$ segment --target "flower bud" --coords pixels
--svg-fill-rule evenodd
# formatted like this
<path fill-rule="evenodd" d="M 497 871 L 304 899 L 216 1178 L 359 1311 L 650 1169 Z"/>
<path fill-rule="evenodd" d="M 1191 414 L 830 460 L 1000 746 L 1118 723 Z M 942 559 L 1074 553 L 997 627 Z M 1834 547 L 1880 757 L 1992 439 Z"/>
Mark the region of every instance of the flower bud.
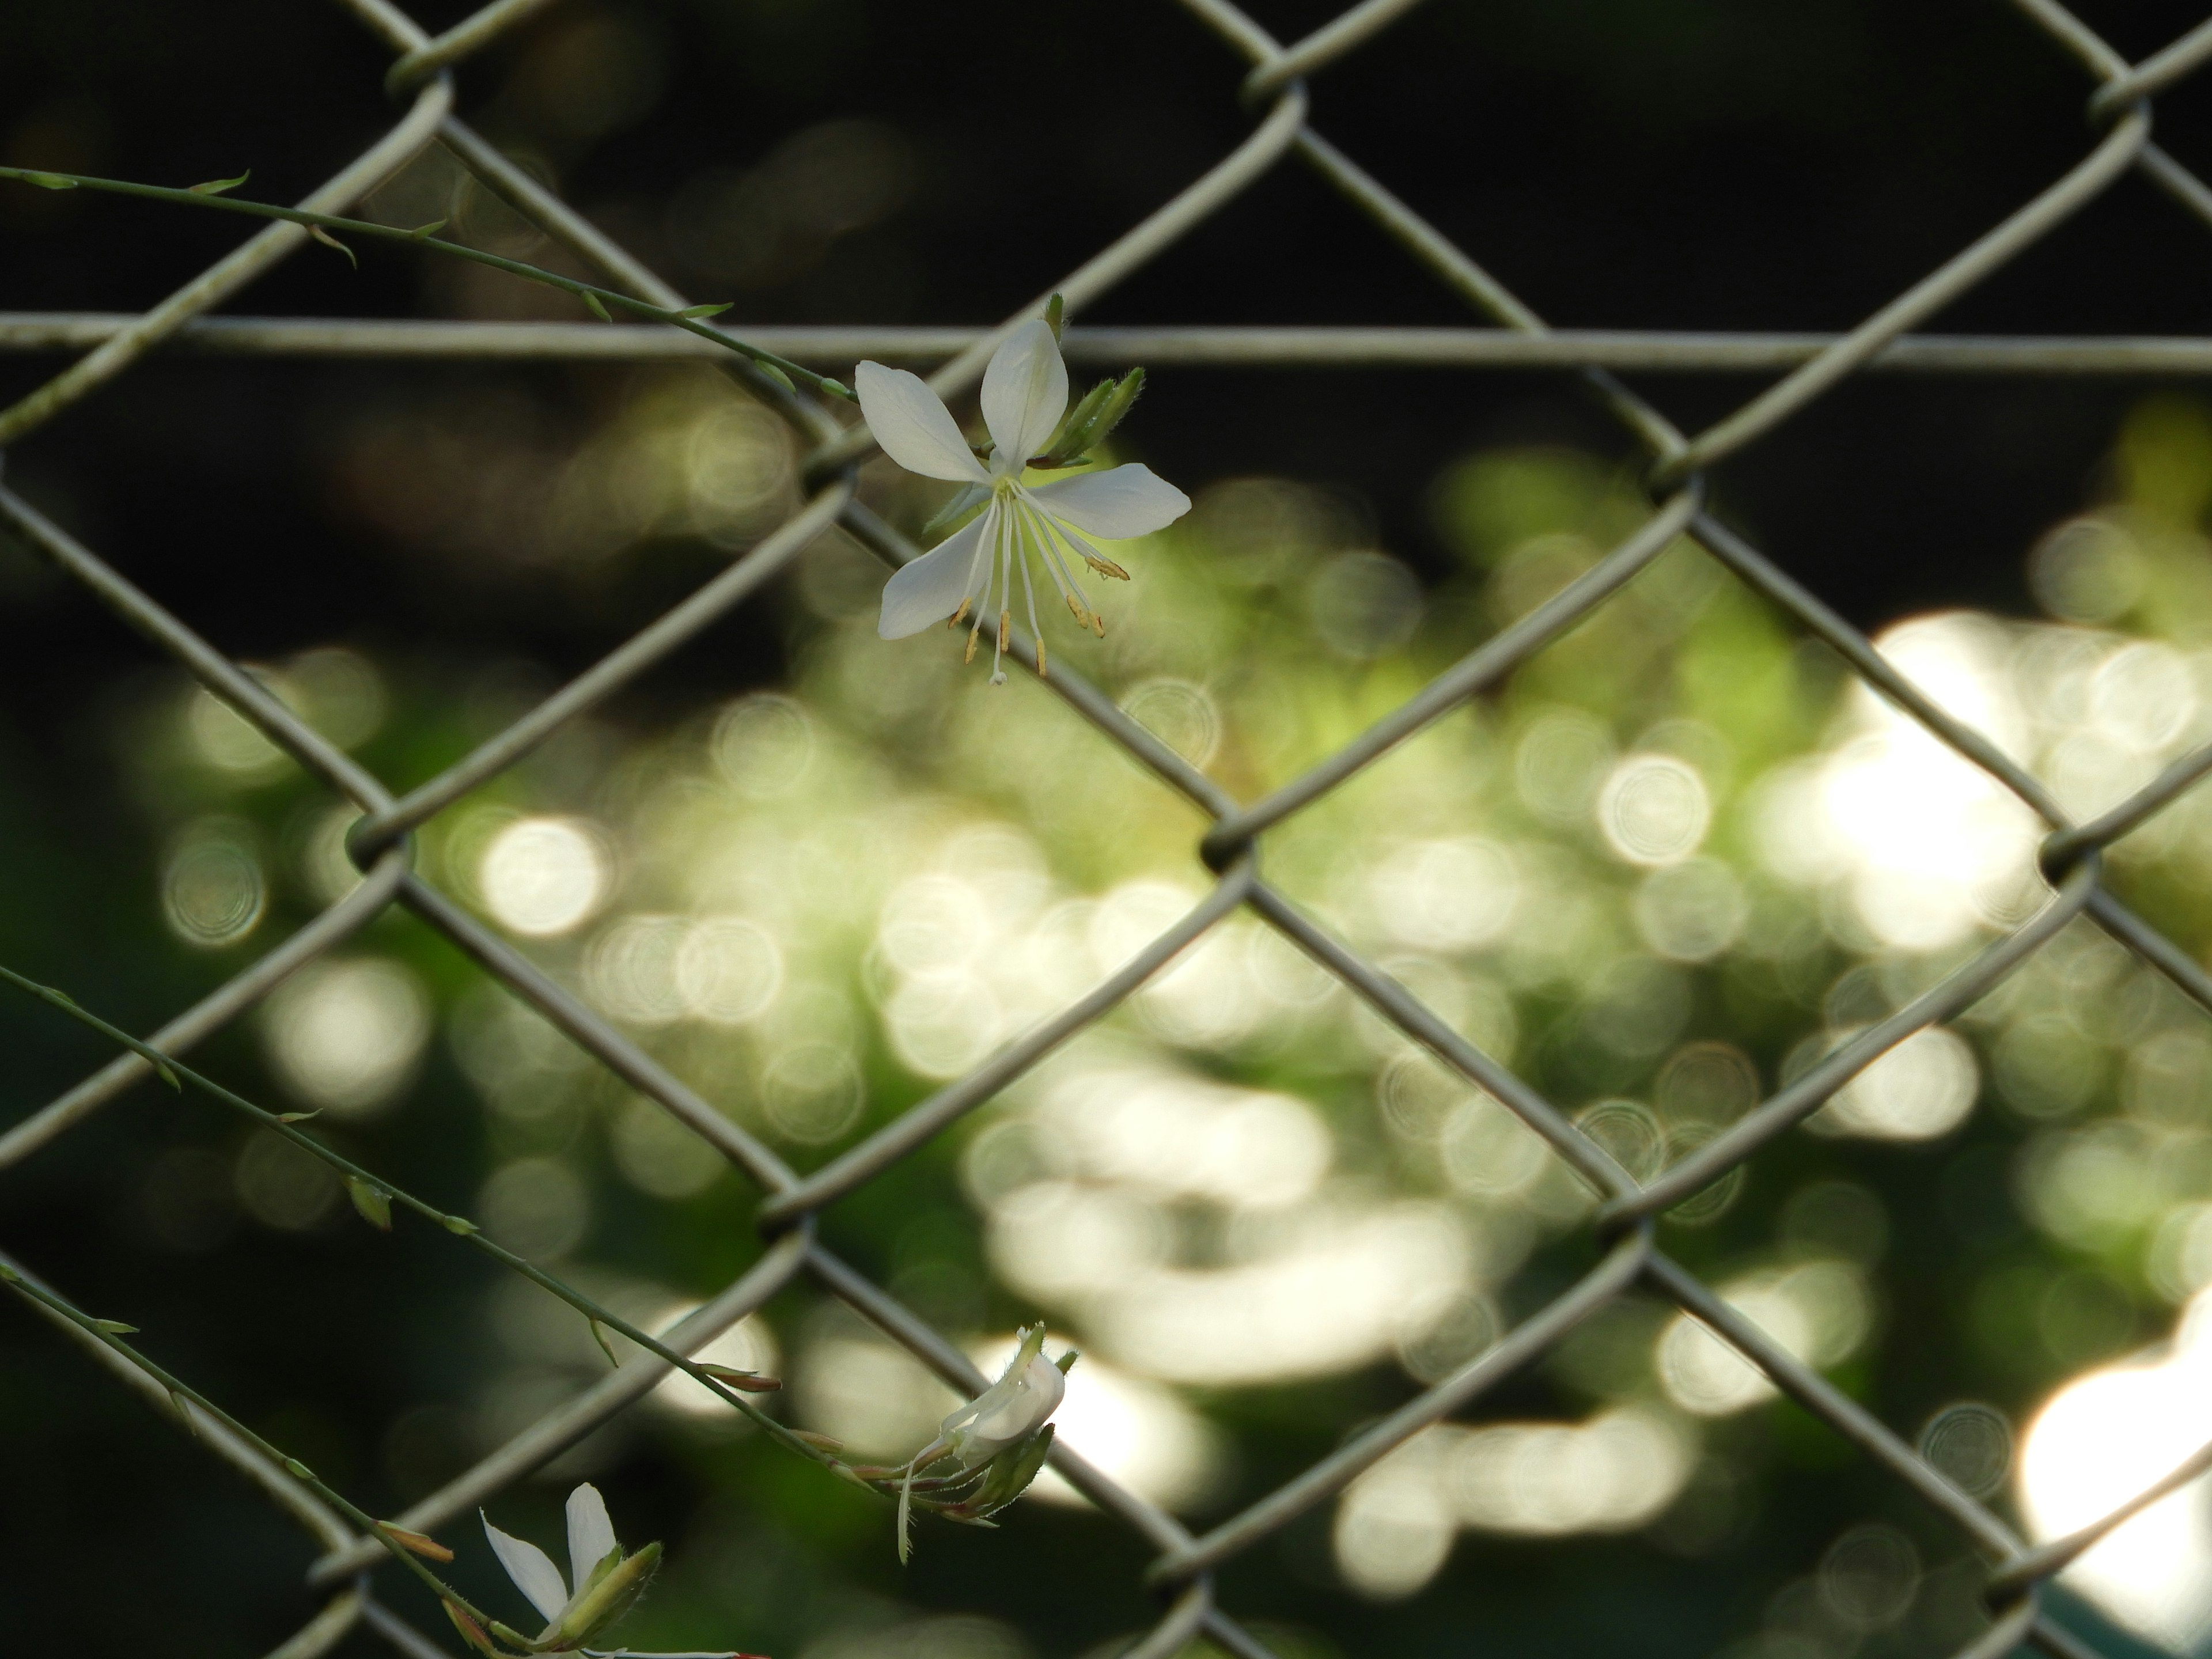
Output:
<path fill-rule="evenodd" d="M 1145 386 L 1146 371 L 1140 367 L 1133 369 L 1116 384 L 1099 413 L 1092 428 L 1085 435 L 1086 447 L 1094 446 L 1107 439 L 1133 409 Z"/>
<path fill-rule="evenodd" d="M 946 1417 L 941 1427 L 941 1437 L 964 1466 L 974 1468 L 1038 1431 L 1060 1404 L 1065 1391 L 1065 1376 L 1042 1352 L 1045 1332 L 1042 1324 L 1023 1333 L 1021 1346 L 1000 1379 L 975 1401 Z"/>
<path fill-rule="evenodd" d="M 1042 453 L 1030 459 L 1030 465 L 1051 470 L 1069 465 L 1084 454 L 1088 437 L 1097 416 L 1115 389 L 1117 383 L 1110 378 L 1099 382 L 1068 412 Z"/>
<path fill-rule="evenodd" d="M 573 1646 L 588 1638 L 594 1632 L 620 1617 L 640 1597 L 659 1562 L 662 1545 L 654 1541 L 608 1568 L 605 1563 L 592 1575 L 593 1582 L 578 1595 L 545 1640 L 553 1646 Z"/>

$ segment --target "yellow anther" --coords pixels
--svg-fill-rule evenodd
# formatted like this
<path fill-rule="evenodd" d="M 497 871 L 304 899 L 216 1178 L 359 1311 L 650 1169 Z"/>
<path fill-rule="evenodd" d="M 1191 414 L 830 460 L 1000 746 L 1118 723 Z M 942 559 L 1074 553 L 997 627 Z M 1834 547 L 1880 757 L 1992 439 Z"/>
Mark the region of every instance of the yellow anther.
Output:
<path fill-rule="evenodd" d="M 978 630 L 971 630 L 967 641 L 963 653 L 963 665 L 972 662 L 977 648 L 978 641 Z"/>
<path fill-rule="evenodd" d="M 1048 678 L 1046 657 L 1046 648 L 1041 638 L 1036 644 L 1036 672 L 1041 678 Z"/>
<path fill-rule="evenodd" d="M 957 627 L 966 617 L 971 607 L 973 597 L 963 597 L 957 610 L 948 620 L 947 627 Z"/>
<path fill-rule="evenodd" d="M 1007 647 L 1010 637 L 1010 611 L 1002 609 L 999 620 L 998 633 L 998 649 L 1003 653 Z"/>

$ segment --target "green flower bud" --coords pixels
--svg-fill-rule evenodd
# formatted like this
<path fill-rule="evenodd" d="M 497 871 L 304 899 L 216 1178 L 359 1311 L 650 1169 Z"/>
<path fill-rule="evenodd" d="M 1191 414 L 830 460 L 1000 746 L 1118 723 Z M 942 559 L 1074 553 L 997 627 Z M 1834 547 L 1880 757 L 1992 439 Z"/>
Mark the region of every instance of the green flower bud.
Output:
<path fill-rule="evenodd" d="M 659 1564 L 662 1546 L 653 1541 L 624 1559 L 617 1551 L 595 1568 L 586 1588 L 576 1599 L 545 1639 L 545 1646 L 555 1649 L 575 1646 L 626 1613 L 642 1594 Z"/>

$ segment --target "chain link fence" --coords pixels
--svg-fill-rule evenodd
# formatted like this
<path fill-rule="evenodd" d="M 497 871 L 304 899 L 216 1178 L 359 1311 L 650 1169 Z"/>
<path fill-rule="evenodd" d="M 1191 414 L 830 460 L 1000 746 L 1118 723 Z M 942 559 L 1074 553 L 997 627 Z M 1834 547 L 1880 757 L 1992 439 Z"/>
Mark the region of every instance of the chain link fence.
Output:
<path fill-rule="evenodd" d="M 1571 368 L 1649 455 L 1650 516 L 1595 567 L 1475 650 L 1340 751 L 1260 801 L 1239 802 L 1075 673 L 1058 666 L 1041 687 L 1212 820 L 1195 852 L 1216 880 L 1205 901 L 1087 996 L 805 1176 L 410 866 L 409 836 L 758 592 L 836 526 L 896 568 L 918 550 L 855 496 L 867 434 L 740 363 L 729 367 L 810 446 L 804 504 L 712 580 L 463 759 L 398 794 L 290 712 L 256 679 L 13 491 L 0 488 L 0 514 L 15 532 L 364 816 L 351 844 L 365 878 L 310 925 L 144 1040 L 148 1050 L 178 1056 L 246 1013 L 282 981 L 400 905 L 437 930 L 607 1070 L 714 1146 L 761 1189 L 764 1255 L 662 1337 L 669 1351 L 696 1352 L 798 1278 L 811 1278 L 967 1396 L 986 1383 L 963 1351 L 816 1239 L 811 1219 L 1014 1083 L 1241 908 L 1275 929 L 1407 1036 L 1514 1111 L 1599 1194 L 1597 1266 L 1486 1351 L 1235 1516 L 1199 1534 L 1060 1447 L 1052 1462 L 1069 1482 L 1156 1553 L 1144 1577 L 1166 1609 L 1129 1659 L 1162 1659 L 1200 1638 L 1246 1659 L 1269 1652 L 1214 1591 L 1215 1572 L 1344 1490 L 1394 1450 L 1547 1355 L 1594 1313 L 1632 1289 L 1656 1294 L 1704 1323 L 1984 1556 L 1990 1621 L 1960 1655 L 1999 1656 L 2024 1643 L 2064 1659 L 2092 1651 L 2040 1610 L 2046 1581 L 2127 1518 L 2212 1467 L 2212 1445 L 2094 1526 L 2033 1547 L 1880 1421 L 1656 1247 L 1655 1218 L 1745 1164 L 1908 1036 L 1960 1013 L 2075 919 L 2084 916 L 2210 1010 L 2212 976 L 2100 884 L 2102 850 L 2172 804 L 2212 769 L 2208 746 L 2092 823 L 2072 823 L 2039 781 L 1900 675 L 1848 623 L 1707 509 L 1703 470 L 1765 438 L 1852 375 L 1875 370 L 2051 373 L 2202 368 L 2203 342 L 1941 339 L 1910 332 L 2137 170 L 2212 228 L 2212 188 L 2151 142 L 2151 100 L 2212 58 L 2212 22 L 2132 64 L 2051 0 L 2015 0 L 2022 17 L 2083 66 L 2094 134 L 2076 165 L 2001 223 L 1840 337 L 1559 334 L 1312 125 L 1315 81 L 1413 8 L 1417 0 L 1369 0 L 1287 45 L 1224 0 L 1182 1 L 1249 68 L 1234 93 L 1254 117 L 1249 135 L 1181 193 L 1053 286 L 1076 316 L 1282 162 L 1309 166 L 1493 330 L 1069 330 L 1069 356 L 1213 362 L 1492 363 Z M 2037 915 L 1894 1013 L 1868 1027 L 1656 1178 L 1639 1183 L 1566 1115 L 1264 881 L 1258 860 L 1267 834 L 1530 659 L 1686 538 L 1833 649 L 1871 690 L 2024 801 L 2050 829 L 2041 862 L 2051 893 Z M 300 225 L 272 223 L 143 315 L 20 317 L 7 324 L 9 344 L 92 349 L 0 416 L 0 446 L 33 434 L 169 341 L 247 352 L 540 356 L 680 354 L 699 343 L 651 328 L 216 319 L 207 314 L 309 239 Z M 344 0 L 394 58 L 386 85 L 404 110 L 385 136 L 300 205 L 341 214 L 433 143 L 614 287 L 665 307 L 688 301 L 475 132 L 455 112 L 454 65 L 539 12 L 542 0 L 499 0 L 434 36 L 387 0 Z M 380 1601 L 368 1577 L 384 1547 L 251 1438 L 192 1407 L 187 1423 L 323 1547 L 311 1576 L 327 1601 L 276 1655 L 308 1659 L 366 1624 L 408 1656 L 442 1651 Z M 644 1352 L 396 1518 L 422 1533 L 452 1522 L 635 1404 L 670 1372 L 670 1358 Z M 766 329 L 751 337 L 805 360 L 945 354 L 930 384 L 948 398 L 971 389 L 1012 322 L 993 331 Z M 1685 433 L 1613 375 L 1613 368 L 1775 367 L 1782 378 L 1703 432 Z M 15 1165 L 57 1140 L 161 1065 L 146 1052 L 128 1052 L 0 1135 L 0 1166 Z M 105 1333 L 67 1320 L 32 1264 L 0 1260 L 120 1382 L 167 1407 L 173 1387 Z M 1035 659 L 1018 631 L 1010 661 Z"/>

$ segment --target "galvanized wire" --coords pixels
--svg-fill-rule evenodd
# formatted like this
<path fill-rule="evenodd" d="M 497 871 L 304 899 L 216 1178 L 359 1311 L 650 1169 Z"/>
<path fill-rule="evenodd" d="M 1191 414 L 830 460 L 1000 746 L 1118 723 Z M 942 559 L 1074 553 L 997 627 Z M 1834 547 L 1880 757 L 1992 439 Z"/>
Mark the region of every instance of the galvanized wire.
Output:
<path fill-rule="evenodd" d="M 893 566 L 918 550 L 854 496 L 854 470 L 872 450 L 866 432 L 738 361 L 724 366 L 788 419 L 809 448 L 806 501 L 726 570 L 465 758 L 399 796 L 326 740 L 160 603 L 11 491 L 0 488 L 0 519 L 366 818 L 352 842 L 365 881 L 258 962 L 151 1035 L 153 1048 L 181 1054 L 397 903 L 444 935 L 606 1069 L 711 1145 L 760 1188 L 764 1255 L 663 1337 L 673 1352 L 691 1353 L 805 1274 L 965 1394 L 985 1383 L 962 1351 L 816 1239 L 813 1216 L 873 1180 L 1109 1013 L 1230 916 L 1249 909 L 1422 1047 L 1510 1109 L 1600 1193 L 1597 1264 L 1484 1352 L 1202 1537 L 1060 1446 L 1054 1467 L 1157 1553 L 1146 1577 L 1166 1607 L 1131 1653 L 1163 1659 L 1200 1634 L 1249 1659 L 1267 1649 L 1218 1604 L 1210 1573 L 1326 1501 L 1397 1447 L 1550 1352 L 1582 1322 L 1633 1289 L 1656 1294 L 1705 1325 L 1985 1556 L 1992 1620 L 1960 1654 L 2000 1656 L 2025 1640 L 2062 1659 L 2094 1651 L 2039 1611 L 2040 1585 L 2130 1516 L 2212 1466 L 2211 1445 L 2092 1527 L 2033 1548 L 1896 1434 L 1656 1247 L 1652 1218 L 1745 1164 L 1902 1041 L 1971 1006 L 2077 916 L 2085 915 L 2211 1011 L 2212 976 L 2103 887 L 2100 854 L 2212 772 L 2209 745 L 2088 824 L 2073 824 L 2035 778 L 1897 672 L 1856 630 L 1706 509 L 1699 469 L 1759 442 L 1851 376 L 1869 373 L 2079 374 L 2195 372 L 2212 365 L 2212 340 L 1924 336 L 1911 331 L 2050 234 L 2132 168 L 2212 227 L 2212 190 L 2150 141 L 2151 100 L 2212 59 L 2212 21 L 2133 65 L 2052 0 L 2015 3 L 2097 80 L 2088 112 L 2106 130 L 2049 187 L 1853 329 L 1838 336 L 1557 331 L 1310 124 L 1309 82 L 1413 9 L 1418 0 L 1366 0 L 1300 40 L 1285 45 L 1227 0 L 1182 0 L 1249 66 L 1223 94 L 1261 111 L 1246 138 L 1181 193 L 1050 288 L 1077 313 L 1295 155 L 1493 326 L 1468 329 L 1070 328 L 1069 357 L 1158 364 L 1574 368 L 1649 455 L 1655 504 L 1647 519 L 1582 578 L 1468 655 L 1349 744 L 1259 802 L 1239 803 L 1076 674 L 1059 668 L 1043 687 L 1211 820 L 1194 852 L 1218 878 L 1211 894 L 1144 951 L 1069 1006 L 805 1178 L 410 866 L 407 837 L 750 598 L 836 525 Z M 1258 877 L 1264 836 L 1581 623 L 1658 554 L 1687 539 L 1836 651 L 1869 688 L 2020 799 L 2049 827 L 2043 866 L 2053 889 L 2042 910 L 1889 1018 L 1862 1031 L 1711 1141 L 1641 1184 L 1547 1100 Z M 0 416 L 0 446 L 36 432 L 154 349 L 319 356 L 554 360 L 696 356 L 708 343 L 677 332 L 629 326 L 216 318 L 206 313 L 307 240 L 300 226 L 273 223 L 144 313 L 0 314 L 0 350 L 88 352 Z M 485 186 L 623 292 L 670 307 L 684 298 L 458 119 L 450 70 L 539 10 L 538 0 L 498 0 L 434 36 L 386 0 L 343 0 L 394 55 L 386 85 L 408 105 L 392 129 L 302 204 L 341 212 L 436 141 Z M 324 1548 L 309 1577 L 328 1599 L 270 1658 L 309 1659 L 364 1626 L 416 1659 L 443 1650 L 374 1598 L 368 1575 L 384 1551 L 263 1453 L 201 1413 L 190 1420 L 203 1445 L 258 1486 Z M 670 1369 L 647 1353 L 579 1394 L 396 1519 L 433 1529 L 524 1477 L 641 1398 Z M 933 363 L 939 392 L 966 391 L 1024 309 L 994 329 L 759 329 L 749 337 L 795 359 L 839 366 L 863 355 Z M 1783 373 L 1778 380 L 1700 433 L 1686 434 L 1613 375 L 1613 369 Z M 26 1160 L 146 1075 L 149 1061 L 125 1054 L 0 1135 L 0 1168 Z M 165 1410 L 173 1402 L 157 1379 L 46 1309 L 99 1365 Z"/>

